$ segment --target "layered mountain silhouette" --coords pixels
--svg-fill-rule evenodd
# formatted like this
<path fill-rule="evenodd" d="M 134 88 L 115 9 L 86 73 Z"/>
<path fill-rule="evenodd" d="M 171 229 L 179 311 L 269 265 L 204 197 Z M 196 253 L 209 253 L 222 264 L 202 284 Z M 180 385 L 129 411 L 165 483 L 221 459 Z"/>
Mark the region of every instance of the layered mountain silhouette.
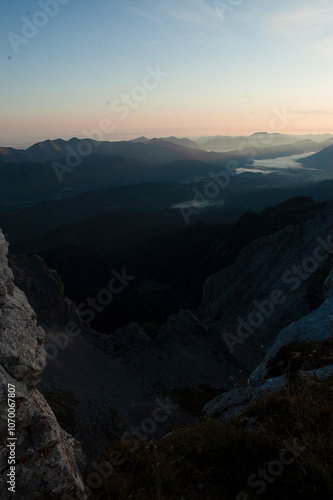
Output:
<path fill-rule="evenodd" d="M 181 145 L 157 139 L 151 140 L 146 143 L 126 141 L 118 142 L 100 142 L 73 138 L 67 142 L 61 139 L 44 141 L 36 144 L 25 150 L 17 150 L 10 148 L 0 148 L 0 211 L 6 211 L 34 204 L 38 202 L 68 197 L 91 190 L 98 190 L 113 186 L 139 184 L 145 182 L 186 182 L 208 176 L 211 171 L 216 172 L 226 167 L 232 156 L 222 153 L 209 153 L 199 149 L 187 148 Z"/>
<path fill-rule="evenodd" d="M 306 136 L 302 141 L 298 140 L 301 136 L 293 136 L 260 133 L 248 138 L 244 137 L 229 138 L 219 137 L 215 139 L 224 143 L 229 152 L 221 152 L 205 151 L 200 141 L 196 142 L 185 138 L 147 139 L 143 137 L 133 141 L 99 142 L 89 139 L 72 138 L 68 142 L 62 139 L 48 140 L 34 144 L 25 150 L 0 147 L 0 212 L 6 212 L 47 201 L 68 198 L 92 190 L 101 190 L 109 187 L 132 185 L 148 182 L 158 183 L 165 182 L 181 183 L 198 182 L 214 173 L 228 170 L 228 175 L 233 175 L 235 168 L 250 165 L 253 157 L 262 158 L 272 158 L 322 150 L 333 140 L 332 136 Z M 311 169 L 318 169 L 318 175 L 323 177 L 330 172 L 328 159 L 328 167 L 321 168 L 322 156 L 312 158 Z M 266 177 L 265 186 L 280 186 L 286 183 L 286 178 Z M 296 180 L 298 184 L 311 181 L 311 171 L 299 173 Z M 242 143 L 244 147 L 243 151 L 229 149 L 242 147 Z M 263 183 L 258 175 L 257 184 Z"/>
<path fill-rule="evenodd" d="M 118 155 L 137 160 L 150 162 L 157 164 L 186 159 L 194 159 L 204 161 L 210 161 L 223 160 L 229 157 L 220 153 L 208 152 L 202 150 L 199 145 L 193 152 L 193 143 L 190 141 L 191 148 L 181 144 L 187 140 L 169 141 L 162 139 L 157 139 L 133 141 L 123 141 L 115 142 L 103 141 L 99 142 L 92 139 L 79 139 L 74 137 L 68 141 L 61 139 L 43 141 L 35 144 L 25 150 L 16 150 L 12 148 L 0 148 L 1 159 L 5 161 L 14 161 L 21 160 L 45 163 L 66 158 L 67 155 L 76 153 L 84 157 L 88 156 L 86 152 L 90 151 L 89 154 L 103 154 L 113 156 Z"/>
<path fill-rule="evenodd" d="M 292 135 L 275 133 L 257 132 L 248 137 L 249 136 L 239 136 L 235 137 L 227 136 L 202 137 L 196 141 L 201 147 L 209 151 L 227 151 L 238 150 L 243 144 L 246 145 L 258 148 L 269 148 L 294 144 L 296 142 L 309 140 L 319 144 L 325 141 L 332 141 L 333 137 L 331 134 L 321 134 L 315 135 L 311 134 L 303 135 Z M 323 144 L 323 148 L 329 144 Z"/>

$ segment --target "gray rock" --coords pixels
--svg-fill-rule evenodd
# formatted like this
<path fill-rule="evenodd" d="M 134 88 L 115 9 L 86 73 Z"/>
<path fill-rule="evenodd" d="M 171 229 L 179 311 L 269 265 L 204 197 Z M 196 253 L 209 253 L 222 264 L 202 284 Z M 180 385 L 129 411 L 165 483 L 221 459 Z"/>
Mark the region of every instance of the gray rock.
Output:
<path fill-rule="evenodd" d="M 150 339 L 139 325 L 132 323 L 107 336 L 80 327 L 80 334 L 64 341 L 64 317 L 68 318 L 63 291 L 55 289 L 61 284 L 54 274 L 46 269 L 39 258 L 14 263 L 15 274 L 26 289 L 32 304 L 43 300 L 42 291 L 44 286 L 56 296 L 55 306 L 66 313 L 52 316 L 57 324 L 43 326 L 47 336 L 46 342 L 56 346 L 54 359 L 49 359 L 43 374 L 41 387 L 45 394 L 61 394 L 61 390 L 74 395 L 78 403 L 74 410 L 77 429 L 68 429 L 81 441 L 85 451 L 94 458 L 110 445 L 114 437 L 115 421 L 120 420 L 124 431 L 139 425 L 154 411 L 154 397 L 163 397 L 166 391 L 199 387 L 203 384 L 214 388 L 232 389 L 236 383 L 245 384 L 248 377 L 262 360 L 267 349 L 282 328 L 312 311 L 305 294 L 312 291 L 312 282 L 322 285 L 326 263 L 294 292 L 286 295 L 286 299 L 253 335 L 237 346 L 234 354 L 230 352 L 224 338 L 224 333 L 235 328 L 238 316 L 244 316 L 253 310 L 253 300 L 264 301 L 273 290 L 280 287 L 283 274 L 314 252 L 317 236 L 327 239 L 333 224 L 333 205 L 331 204 L 302 226 L 291 226 L 273 235 L 259 239 L 243 249 L 235 264 L 210 277 L 205 284 L 202 305 L 196 313 L 186 310 L 170 316 L 155 339 Z M 47 318 L 47 308 L 52 306 L 52 297 L 47 297 L 46 303 L 37 308 L 41 318 Z M 159 425 L 157 433 L 166 431 Z M 167 427 L 175 422 L 168 419 Z"/>
<path fill-rule="evenodd" d="M 3 236 L 2 232 L 0 232 L 0 273 L 2 280 L 0 290 L 0 364 L 5 368 L 8 373 L 18 381 L 24 380 L 29 387 L 35 387 L 40 381 L 41 374 L 45 366 L 45 362 L 46 358 L 43 344 L 45 335 L 42 329 L 36 326 L 36 315 L 27 301 L 23 292 L 14 286 L 12 273 L 8 267 L 7 262 L 7 256 L 8 246 Z"/>
<path fill-rule="evenodd" d="M 25 293 L 29 303 L 37 315 L 39 324 L 57 324 L 65 327 L 69 321 L 74 321 L 79 326 L 85 327 L 86 330 L 88 327 L 81 319 L 77 311 L 75 303 L 67 298 L 64 293 L 64 286 L 58 273 L 54 270 L 50 269 L 42 258 L 35 254 L 29 257 L 23 255 L 19 256 L 9 255 L 9 265 L 13 273 L 16 286 Z"/>
<path fill-rule="evenodd" d="M 284 390 L 286 388 L 287 382 L 284 375 L 279 377 L 269 379 L 259 386 L 250 386 L 243 388 L 234 389 L 223 394 L 217 397 L 203 407 L 203 412 L 208 416 L 218 418 L 222 421 L 230 420 L 231 418 L 240 416 L 250 405 L 265 398 L 270 394 Z M 301 374 L 306 377 L 314 377 L 320 380 L 325 380 L 333 375 L 333 365 L 329 365 L 313 371 L 301 371 Z"/>
<path fill-rule="evenodd" d="M 227 420 L 236 416 L 240 416 L 246 408 L 256 401 L 261 400 L 271 393 L 283 390 L 286 386 L 286 379 L 284 375 L 279 377 L 267 379 L 268 367 L 283 346 L 293 343 L 301 343 L 305 342 L 325 340 L 333 336 L 333 297 L 331 293 L 333 288 L 332 275 L 332 269 L 324 284 L 324 287 L 327 298 L 323 304 L 318 308 L 298 321 L 293 323 L 281 331 L 274 343 L 267 353 L 264 359 L 251 376 L 247 387 L 233 389 L 219 396 L 204 406 L 203 412 L 212 417 L 218 417 L 222 420 Z M 333 364 L 313 371 L 300 371 L 303 376 L 313 376 L 321 380 L 325 380 L 333 374 Z"/>
<path fill-rule="evenodd" d="M 325 340 L 333 337 L 333 297 L 332 292 L 333 288 L 332 283 L 332 270 L 324 285 L 327 298 L 323 304 L 318 308 L 298 321 L 293 323 L 281 330 L 272 346 L 268 351 L 264 359 L 251 375 L 249 380 L 252 385 L 257 385 L 262 384 L 266 377 L 269 367 L 282 347 L 289 344 Z"/>
<path fill-rule="evenodd" d="M 213 324 L 227 332 L 239 337 L 239 318 L 247 322 L 249 335 L 243 342 L 252 344 L 258 353 L 262 345 L 264 353 L 271 346 L 281 329 L 313 311 L 312 298 L 315 286 L 322 285 L 322 275 L 329 272 L 332 263 L 331 256 L 326 255 L 326 260 L 322 259 L 325 253 L 324 247 L 318 241 L 325 243 L 331 241 L 333 222 L 333 203 L 329 202 L 324 209 L 302 225 L 289 226 L 280 231 L 269 236 L 262 237 L 246 246 L 240 253 L 234 264 L 209 277 L 204 285 L 202 302 L 196 314 L 203 323 Z M 274 290 L 281 291 L 281 303 L 272 304 L 271 295 Z M 240 357 L 239 348 L 241 344 L 236 344 L 234 355 Z M 320 259 L 313 260 L 319 245 L 320 251 Z M 251 313 L 255 314 L 254 322 L 257 326 L 251 324 Z M 298 268 L 301 268 L 301 278 L 297 277 Z M 303 267 L 311 270 L 306 274 Z M 332 276 L 328 279 L 332 281 Z"/>
<path fill-rule="evenodd" d="M 329 366 L 322 367 L 312 372 L 308 371 L 301 371 L 302 374 L 311 376 L 312 375 L 316 377 L 317 379 L 321 380 L 325 380 L 331 376 L 333 375 L 333 365 L 327 365 Z"/>
<path fill-rule="evenodd" d="M 0 441 L 1 445 L 0 458 L 0 498 L 7 498 L 8 450 L 7 446 L 8 430 L 8 384 L 15 386 L 16 422 L 16 496 L 26 500 L 35 500 L 41 495 L 51 499 L 60 499 L 64 493 L 71 494 L 80 499 L 88 499 L 88 492 L 83 482 L 81 471 L 83 464 L 83 457 L 80 444 L 61 429 L 48 403 L 37 389 L 46 361 L 44 342 L 45 335 L 43 329 L 37 326 L 35 313 L 29 304 L 23 292 L 14 285 L 13 275 L 8 266 L 7 261 L 8 246 L 0 229 Z"/>
<path fill-rule="evenodd" d="M 228 392 L 217 397 L 203 407 L 203 412 L 208 416 L 215 417 L 220 416 L 227 412 L 228 412 L 228 418 L 242 413 L 248 406 L 254 402 L 262 399 L 269 394 L 275 391 L 279 391 L 284 389 L 286 384 L 285 376 L 283 376 L 276 378 L 267 380 L 264 384 L 259 387 L 253 387 L 253 386 L 242 388 L 236 388 Z"/>

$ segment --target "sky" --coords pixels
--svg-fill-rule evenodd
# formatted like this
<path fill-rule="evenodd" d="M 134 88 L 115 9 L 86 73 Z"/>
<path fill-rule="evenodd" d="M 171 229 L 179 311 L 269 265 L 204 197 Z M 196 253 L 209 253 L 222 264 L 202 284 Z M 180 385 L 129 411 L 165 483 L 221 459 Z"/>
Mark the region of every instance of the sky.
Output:
<path fill-rule="evenodd" d="M 144 135 L 148 137 L 195 137 L 215 135 L 247 135 L 259 131 L 303 134 L 333 133 L 333 0 L 300 1 L 296 0 L 227 0 L 12 0 L 2 3 L 0 26 L 0 111 L 0 145 L 24 146 L 49 138 L 93 137 L 108 140 L 130 139 Z"/>

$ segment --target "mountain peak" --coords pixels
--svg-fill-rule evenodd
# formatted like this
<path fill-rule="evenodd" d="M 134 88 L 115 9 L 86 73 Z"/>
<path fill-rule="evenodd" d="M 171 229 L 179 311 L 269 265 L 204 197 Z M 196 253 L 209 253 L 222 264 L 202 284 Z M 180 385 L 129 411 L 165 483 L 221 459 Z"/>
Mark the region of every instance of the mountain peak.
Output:
<path fill-rule="evenodd" d="M 130 141 L 130 142 L 135 143 L 143 143 L 145 144 L 149 142 L 149 138 L 148 140 L 145 136 L 140 136 L 142 137 L 139 137 Z"/>

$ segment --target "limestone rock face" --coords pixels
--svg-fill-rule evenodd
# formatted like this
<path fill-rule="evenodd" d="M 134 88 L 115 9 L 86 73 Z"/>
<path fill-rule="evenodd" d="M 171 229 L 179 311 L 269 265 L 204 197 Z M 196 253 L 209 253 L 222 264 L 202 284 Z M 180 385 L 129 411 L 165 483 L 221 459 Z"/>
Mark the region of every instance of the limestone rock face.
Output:
<path fill-rule="evenodd" d="M 250 383 L 254 385 L 260 385 L 265 379 L 270 365 L 282 347 L 289 344 L 325 340 L 333 337 L 333 294 L 332 269 L 330 274 L 324 284 L 324 288 L 326 293 L 327 298 L 321 306 L 309 314 L 303 317 L 298 321 L 293 323 L 281 330 L 272 346 L 268 351 L 264 359 L 250 377 Z"/>
<path fill-rule="evenodd" d="M 45 365 L 45 352 L 43 347 L 44 339 L 44 333 L 42 329 L 36 326 L 36 315 L 28 303 L 24 294 L 19 289 L 14 286 L 12 273 L 7 264 L 7 256 L 8 246 L 1 231 L 0 236 L 0 330 L 0 363 L 10 375 L 19 381 L 25 381 L 29 388 L 38 385 L 42 371 Z"/>
<path fill-rule="evenodd" d="M 254 241 L 243 249 L 234 264 L 209 277 L 204 285 L 202 302 L 196 314 L 202 322 L 222 327 L 226 332 L 239 337 L 239 325 L 243 324 L 242 331 L 246 336 L 245 342 L 250 343 L 258 350 L 262 344 L 264 353 L 270 347 L 281 329 L 298 320 L 308 314 L 326 299 L 321 287 L 332 266 L 333 247 L 332 242 L 333 212 L 333 203 L 329 202 L 323 210 L 301 225 L 289 226 L 282 230 L 269 236 L 262 237 Z M 327 282 L 327 287 L 332 281 L 332 273 Z M 235 346 L 235 355 L 238 356 L 238 345 Z M 273 304 L 272 293 L 275 301 Z M 240 320 L 246 322 L 246 326 Z"/>
<path fill-rule="evenodd" d="M 64 287 L 60 277 L 56 271 L 49 268 L 41 257 L 35 254 L 29 257 L 23 255 L 19 256 L 9 255 L 9 266 L 13 272 L 16 285 L 21 290 L 23 290 L 30 304 L 37 315 L 39 324 L 45 325 L 54 323 L 63 326 L 67 323 L 72 320 L 79 326 L 83 326 L 83 322 L 78 314 L 75 303 L 68 299 L 64 293 Z M 85 325 L 86 330 L 88 325 Z"/>
<path fill-rule="evenodd" d="M 248 387 L 236 388 L 217 397 L 206 405 L 203 410 L 208 416 L 218 417 L 222 420 L 226 420 L 239 415 L 249 406 L 254 402 L 262 399 L 269 394 L 273 392 L 283 390 L 286 386 L 286 380 L 285 375 L 273 378 L 268 378 L 269 368 L 282 347 L 291 344 L 325 340 L 333 337 L 333 293 L 332 270 L 324 283 L 324 289 L 327 298 L 323 304 L 318 308 L 298 321 L 291 324 L 282 330 L 271 347 L 268 351 L 264 359 L 249 378 L 249 383 Z M 317 379 L 325 379 L 329 377 L 333 374 L 333 365 L 328 365 L 313 371 L 300 372 L 308 376 L 314 375 Z"/>
<path fill-rule="evenodd" d="M 44 346 L 44 330 L 36 325 L 36 315 L 23 293 L 14 285 L 12 273 L 8 267 L 7 258 L 8 246 L 0 229 L 0 442 L 1 446 L 0 459 L 0 498 L 8 498 L 7 472 L 9 467 L 8 460 L 8 384 L 15 387 L 16 423 L 16 496 L 26 500 L 36 499 L 41 495 L 51 499 L 61 498 L 64 493 L 72 494 L 78 498 L 87 499 L 87 492 L 82 479 L 80 469 L 84 461 L 79 443 L 61 429 L 47 401 L 37 389 L 45 365 L 46 357 Z"/>

